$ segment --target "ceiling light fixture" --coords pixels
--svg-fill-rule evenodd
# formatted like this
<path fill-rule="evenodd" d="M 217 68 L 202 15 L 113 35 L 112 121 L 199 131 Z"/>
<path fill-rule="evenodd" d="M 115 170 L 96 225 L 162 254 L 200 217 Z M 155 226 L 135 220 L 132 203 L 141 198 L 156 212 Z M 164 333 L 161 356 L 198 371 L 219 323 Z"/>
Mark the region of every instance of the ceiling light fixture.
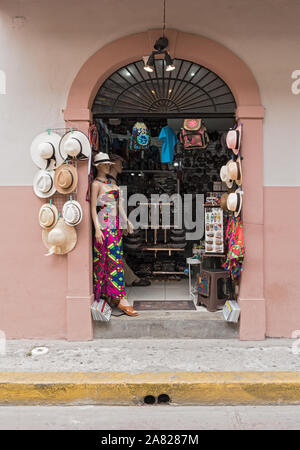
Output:
<path fill-rule="evenodd" d="M 176 68 L 171 57 L 166 49 L 167 49 L 169 42 L 167 38 L 166 38 L 164 34 L 165 30 L 165 4 L 166 0 L 163 0 L 163 22 L 162 37 L 161 37 L 156 41 L 154 45 L 154 49 L 146 62 L 144 66 L 144 70 L 148 72 L 153 72 L 154 70 L 155 58 L 156 55 L 160 55 L 162 54 L 164 55 L 164 59 L 166 63 L 166 71 L 172 71 Z"/>

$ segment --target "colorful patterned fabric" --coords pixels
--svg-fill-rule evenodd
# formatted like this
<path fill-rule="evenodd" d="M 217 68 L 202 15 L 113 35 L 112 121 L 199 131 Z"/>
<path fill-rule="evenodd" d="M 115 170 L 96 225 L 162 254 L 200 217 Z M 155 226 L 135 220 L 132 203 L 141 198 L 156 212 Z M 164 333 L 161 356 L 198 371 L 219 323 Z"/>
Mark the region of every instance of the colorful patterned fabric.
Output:
<path fill-rule="evenodd" d="M 102 204 L 100 208 L 102 219 L 103 244 L 99 244 L 94 237 L 93 254 L 93 283 L 95 300 L 99 302 L 101 297 L 106 296 L 110 296 L 117 300 L 126 297 L 124 273 L 122 259 L 123 254 L 122 231 L 119 225 L 119 217 L 115 215 L 119 191 L 117 190 L 112 190 L 105 193 L 101 198 Z"/>
<path fill-rule="evenodd" d="M 226 271 L 230 272 L 232 280 L 237 280 L 241 274 L 243 267 L 243 263 L 245 255 L 244 239 L 243 234 L 243 224 L 240 216 L 237 217 L 231 216 L 228 221 L 226 232 L 226 239 L 228 243 L 228 248 L 227 257 L 226 261 L 223 266 Z"/>
<path fill-rule="evenodd" d="M 145 124 L 137 122 L 134 126 L 132 132 L 132 134 L 130 140 L 130 150 L 148 150 L 150 146 L 151 142 L 151 139 L 149 131 Z"/>
<path fill-rule="evenodd" d="M 201 272 L 198 279 L 198 293 L 202 295 L 208 297 L 209 293 L 209 276 Z"/>

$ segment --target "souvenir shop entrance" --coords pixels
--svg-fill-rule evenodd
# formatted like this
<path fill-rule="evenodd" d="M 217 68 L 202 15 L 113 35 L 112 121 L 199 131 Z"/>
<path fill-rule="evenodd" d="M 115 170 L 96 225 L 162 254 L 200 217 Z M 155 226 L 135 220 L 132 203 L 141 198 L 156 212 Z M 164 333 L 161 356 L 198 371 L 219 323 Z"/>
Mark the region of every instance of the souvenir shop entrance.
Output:
<path fill-rule="evenodd" d="M 160 302 L 159 312 L 163 317 L 167 301 L 183 303 L 177 311 L 184 313 L 194 302 L 193 315 L 208 310 L 207 292 L 209 283 L 213 283 L 213 294 L 223 302 L 228 296 L 237 298 L 241 309 L 240 339 L 262 339 L 265 334 L 265 311 L 263 291 L 262 214 L 262 119 L 264 114 L 255 80 L 246 65 L 227 49 L 217 43 L 201 37 L 167 29 L 170 51 L 174 59 L 175 70 L 166 73 L 163 60 L 155 60 L 152 74 L 144 71 L 143 55 L 151 54 L 153 42 L 159 37 L 159 29 L 124 38 L 106 46 L 89 59 L 78 74 L 71 88 L 65 113 L 66 124 L 73 123 L 86 132 L 91 123 L 96 124 L 100 133 L 100 146 L 97 150 L 120 155 L 125 159 L 123 173 L 119 175 L 119 183 L 127 186 L 128 194 L 142 193 L 151 203 L 151 192 L 158 195 L 175 193 L 192 196 L 192 220 L 200 222 L 199 233 L 194 239 L 183 239 L 183 232 L 187 231 L 185 221 L 180 229 L 176 230 L 172 221 L 167 229 L 160 220 L 157 227 L 142 226 L 132 238 L 128 236 L 124 238 L 125 259 L 138 278 L 149 278 L 151 287 L 129 287 L 129 300 L 141 303 L 140 314 L 152 311 L 153 303 Z M 220 179 L 220 170 L 232 158 L 236 163 L 237 157 L 224 140 L 224 132 L 242 123 L 243 133 L 241 151 L 243 158 L 243 190 L 247 195 L 231 197 L 230 210 L 240 213 L 243 201 L 244 234 L 247 250 L 240 290 L 224 276 L 219 280 L 194 277 L 200 269 L 207 270 L 221 269 L 226 259 L 225 225 L 230 212 L 219 208 L 219 198 L 229 189 L 226 176 Z M 80 260 L 70 254 L 68 308 L 69 338 L 79 335 L 75 327 L 81 310 L 87 319 L 92 300 L 91 227 L 90 223 L 82 245 L 84 258 Z M 178 140 L 185 126 L 185 119 L 201 119 L 202 130 L 207 134 L 207 141 L 198 148 L 186 148 L 184 138 L 174 148 L 172 159 L 167 162 L 162 159 L 162 141 L 159 137 L 166 126 Z M 129 148 L 134 126 L 137 122 L 144 124 L 151 137 L 151 145 L 145 150 Z M 89 281 L 89 294 L 85 297 L 76 275 L 80 265 Z M 192 303 L 191 289 L 197 279 L 202 296 Z M 79 338 L 92 338 L 93 327 L 91 322 Z M 200 267 L 192 268 L 189 258 L 196 259 L 202 254 Z M 72 300 L 78 298 L 77 291 L 81 294 L 82 302 Z M 187 275 L 187 267 L 192 274 L 191 281 Z M 140 319 L 130 318 L 131 325 Z M 215 301 L 216 310 L 223 306 Z M 85 270 L 88 256 L 89 272 Z M 203 195 L 201 202 L 194 196 Z M 239 172 L 234 179 L 241 181 Z M 82 199 L 87 190 L 83 186 Z M 221 230 L 215 229 L 216 221 Z M 234 169 L 242 169 L 237 163 Z M 197 221 L 195 215 L 200 210 Z M 222 314 L 217 311 L 209 314 Z"/>
<path fill-rule="evenodd" d="M 230 215 L 235 213 L 228 210 L 226 202 L 230 186 L 233 197 L 242 180 L 222 182 L 220 174 L 228 162 L 237 159 L 226 139 L 227 130 L 236 126 L 235 119 L 236 102 L 227 84 L 215 73 L 196 63 L 181 59 L 174 59 L 172 71 L 166 71 L 166 62 L 162 59 L 154 60 L 152 72 L 146 71 L 142 60 L 136 61 L 117 70 L 101 86 L 95 98 L 92 108 L 95 134 L 99 137 L 93 149 L 95 154 L 101 152 L 108 154 L 118 166 L 112 168 L 112 176 L 126 193 L 125 207 L 130 221 L 135 225 L 134 233 L 124 235 L 124 262 L 127 299 L 140 314 L 149 311 L 189 311 L 207 313 L 207 319 L 215 313 L 217 318 L 224 320 L 221 310 L 226 300 L 237 300 L 239 277 L 236 273 L 242 267 L 244 247 L 241 242 L 241 256 L 234 269 L 228 257 L 228 240 L 225 232 Z M 241 135 L 235 147 L 240 147 Z M 221 197 L 223 202 L 222 209 L 220 205 Z M 241 209 L 236 205 L 239 214 Z"/>

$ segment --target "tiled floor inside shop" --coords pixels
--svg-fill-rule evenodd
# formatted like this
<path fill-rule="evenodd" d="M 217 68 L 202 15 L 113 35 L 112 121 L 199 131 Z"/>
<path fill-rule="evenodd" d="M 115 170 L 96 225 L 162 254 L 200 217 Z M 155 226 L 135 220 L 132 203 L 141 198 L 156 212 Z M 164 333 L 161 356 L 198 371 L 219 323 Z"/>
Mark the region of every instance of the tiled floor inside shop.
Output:
<path fill-rule="evenodd" d="M 155 280 L 151 282 L 151 286 L 147 287 L 127 287 L 126 289 L 128 301 L 132 304 L 135 301 L 143 301 L 147 300 L 156 301 L 173 301 L 192 300 L 189 294 L 189 282 L 188 278 L 186 279 L 182 279 L 179 281 L 175 281 L 171 280 L 167 281 L 161 281 Z M 197 306 L 197 310 L 202 311 L 207 311 L 204 306 Z"/>

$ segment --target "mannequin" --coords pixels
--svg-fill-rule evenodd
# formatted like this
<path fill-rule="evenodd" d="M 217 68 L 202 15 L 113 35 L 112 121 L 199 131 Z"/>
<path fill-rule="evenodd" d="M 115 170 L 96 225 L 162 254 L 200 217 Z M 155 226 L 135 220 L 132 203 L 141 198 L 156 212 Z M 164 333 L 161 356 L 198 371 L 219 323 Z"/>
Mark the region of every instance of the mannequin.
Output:
<path fill-rule="evenodd" d="M 93 250 L 93 262 L 94 266 L 93 275 L 93 280 L 95 300 L 99 301 L 102 295 L 109 296 L 112 300 L 118 302 L 118 308 L 130 316 L 137 316 L 138 314 L 128 302 L 126 296 L 124 274 L 122 259 L 123 252 L 122 241 L 122 231 L 120 227 L 120 215 L 124 219 L 127 224 L 127 232 L 132 233 L 133 229 L 132 225 L 128 220 L 123 209 L 119 204 L 119 188 L 111 183 L 107 176 L 110 171 L 110 167 L 113 163 L 109 158 L 107 154 L 101 152 L 95 155 L 93 163 L 97 170 L 97 175 L 94 180 L 91 187 L 91 213 L 95 231 Z"/>

